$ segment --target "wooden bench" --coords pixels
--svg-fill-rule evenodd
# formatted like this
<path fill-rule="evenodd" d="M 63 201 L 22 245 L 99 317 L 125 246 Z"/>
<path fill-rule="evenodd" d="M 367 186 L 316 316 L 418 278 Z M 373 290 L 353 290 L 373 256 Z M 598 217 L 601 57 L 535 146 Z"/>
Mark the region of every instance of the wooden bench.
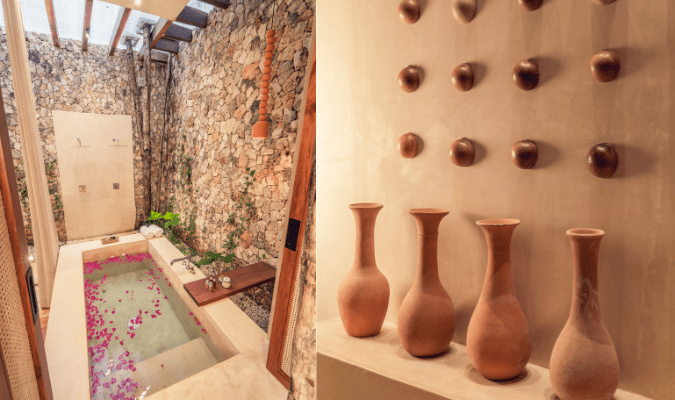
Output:
<path fill-rule="evenodd" d="M 225 276 L 230 277 L 232 287 L 225 289 L 219 281 L 214 291 L 209 293 L 205 285 L 206 278 L 188 283 L 183 285 L 185 289 L 198 306 L 203 306 L 249 289 L 275 280 L 276 274 L 276 269 L 263 261 L 219 274 L 215 277 Z"/>

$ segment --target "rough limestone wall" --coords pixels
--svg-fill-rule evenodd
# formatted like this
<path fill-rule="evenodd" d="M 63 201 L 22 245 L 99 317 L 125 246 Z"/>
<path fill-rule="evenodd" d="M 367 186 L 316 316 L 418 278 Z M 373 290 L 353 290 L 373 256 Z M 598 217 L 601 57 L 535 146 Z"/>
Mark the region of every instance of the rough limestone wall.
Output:
<path fill-rule="evenodd" d="M 53 46 L 50 35 L 27 32 L 26 36 L 39 125 L 45 162 L 54 163 L 55 190 L 52 194 L 53 205 L 60 191 L 58 164 L 51 111 L 58 110 L 117 115 L 132 114 L 131 95 L 126 58 L 126 52 L 118 50 L 113 58 L 107 55 L 106 46 L 90 44 L 88 52 L 82 52 L 81 41 L 71 40 L 61 40 L 61 48 Z M 2 85 L 4 102 L 17 177 L 20 182 L 24 175 L 23 171 L 20 138 L 18 129 L 16 109 L 14 105 L 14 93 L 4 28 L 0 28 L 0 85 Z M 143 191 L 138 189 L 143 179 L 140 140 L 134 135 L 136 201 L 137 205 L 143 203 Z M 164 65 L 153 63 L 153 99 L 163 98 L 164 88 Z M 59 240 L 67 240 L 67 235 L 63 212 L 59 212 L 56 219 Z M 157 136 L 157 131 L 162 117 L 160 105 L 155 101 L 153 112 L 153 135 Z M 26 200 L 22 210 L 29 242 L 33 242 L 30 226 L 30 211 Z"/>
<path fill-rule="evenodd" d="M 235 0 L 227 10 L 215 9 L 210 13 L 207 27 L 195 33 L 191 44 L 182 44 L 174 66 L 175 85 L 172 94 L 172 116 L 173 120 L 171 188 L 169 196 L 174 198 L 174 211 L 180 213 L 182 220 L 194 216 L 196 228 L 192 245 L 200 250 L 225 251 L 226 236 L 234 227 L 226 222 L 232 211 L 244 216 L 237 201 L 244 186 L 247 167 L 255 171 L 255 180 L 249 189 L 254 210 L 246 214 L 246 230 L 235 250 L 237 266 L 255 263 L 264 255 L 267 262 L 276 267 L 283 248 L 282 225 L 290 189 L 289 185 L 297 133 L 314 15 L 314 3 L 310 0 L 277 0 L 273 27 L 277 30 L 268 104 L 268 119 L 271 115 L 270 137 L 266 140 L 251 138 L 253 124 L 258 121 L 263 60 L 266 44 L 267 23 L 273 14 L 272 0 Z M 269 284 L 246 292 L 248 296 L 267 309 L 271 307 L 273 285 Z M 191 169 L 190 181 L 184 172 L 188 163 Z"/>
<path fill-rule="evenodd" d="M 316 165 L 313 170 L 312 179 L 310 185 L 309 202 L 304 252 L 301 261 L 301 268 L 299 272 L 304 278 L 302 290 L 301 304 L 294 334 L 291 367 L 292 385 L 288 400 L 305 400 L 316 399 L 316 257 Z"/>

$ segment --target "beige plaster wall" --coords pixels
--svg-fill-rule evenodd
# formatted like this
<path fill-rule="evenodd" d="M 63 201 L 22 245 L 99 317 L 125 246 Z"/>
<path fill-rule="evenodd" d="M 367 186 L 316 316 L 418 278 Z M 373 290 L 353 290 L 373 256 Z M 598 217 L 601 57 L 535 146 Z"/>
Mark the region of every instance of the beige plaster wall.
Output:
<path fill-rule="evenodd" d="M 136 211 L 134 202 L 133 149 L 131 115 L 108 115 L 60 111 L 53 110 L 52 114 L 54 125 L 56 146 L 59 157 L 60 180 L 62 191 L 63 204 L 68 238 L 72 240 L 133 230 Z M 79 192 L 79 185 L 86 185 L 86 192 Z M 120 147 L 114 146 L 113 138 L 118 139 Z M 119 190 L 113 190 L 113 183 L 119 183 Z M 83 147 L 79 147 L 78 137 Z"/>
<path fill-rule="evenodd" d="M 348 204 L 356 202 L 384 203 L 376 224 L 376 258 L 392 289 L 387 321 L 396 322 L 399 307 L 415 276 L 417 237 L 415 222 L 406 210 L 417 207 L 443 207 L 451 212 L 440 225 L 439 265 L 442 282 L 453 300 L 457 313 L 456 342 L 465 343 L 467 326 L 484 280 L 486 261 L 486 240 L 474 221 L 484 218 L 516 218 L 522 221 L 512 240 L 512 261 L 515 286 L 530 327 L 533 344 L 532 362 L 546 367 L 554 343 L 568 316 L 572 287 L 572 256 L 565 230 L 577 227 L 596 227 L 608 232 L 601 246 L 599 274 L 601 309 L 621 362 L 621 388 L 661 399 L 675 398 L 675 340 L 675 189 L 675 132 L 675 2 L 664 0 L 644 1 L 618 0 L 610 6 L 597 6 L 589 0 L 547 0 L 537 12 L 525 12 L 516 1 L 480 0 L 476 19 L 466 26 L 453 19 L 449 1 L 423 1 L 422 17 L 416 25 L 405 26 L 396 15 L 397 2 L 323 1 L 317 6 L 319 99 L 317 116 L 318 208 L 317 214 L 318 320 L 337 316 L 336 291 L 353 261 L 355 226 Z M 617 148 L 621 163 L 613 179 L 599 179 L 587 172 L 584 159 L 590 146 L 607 141 Z M 590 56 L 606 48 L 616 48 L 624 58 L 619 79 L 610 83 L 595 82 L 589 71 Z M 538 88 L 528 92 L 515 88 L 510 73 L 517 61 L 538 56 L 542 75 Z M 537 141 L 541 156 L 534 170 L 518 170 L 510 160 L 510 145 L 523 138 Z M 448 158 L 449 144 L 465 135 L 478 146 L 477 161 L 469 168 L 455 167 Z M 478 74 L 475 88 L 462 94 L 451 85 L 451 69 L 464 62 L 473 62 Z M 397 86 L 397 73 L 410 63 L 425 69 L 420 90 L 408 95 Z M 422 152 L 414 159 L 402 159 L 396 151 L 398 137 L 411 130 L 425 142 Z"/>

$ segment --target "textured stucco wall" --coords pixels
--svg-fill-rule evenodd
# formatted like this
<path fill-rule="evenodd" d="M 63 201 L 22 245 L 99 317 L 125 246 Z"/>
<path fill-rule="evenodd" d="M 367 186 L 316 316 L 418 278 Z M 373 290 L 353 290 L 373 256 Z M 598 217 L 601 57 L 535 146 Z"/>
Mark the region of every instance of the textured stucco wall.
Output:
<path fill-rule="evenodd" d="M 675 163 L 671 160 L 675 150 L 675 9 L 673 1 L 619 1 L 600 7 L 589 0 L 545 1 L 539 11 L 525 12 L 516 1 L 480 1 L 476 19 L 465 25 L 452 18 L 451 2 L 426 1 L 419 21 L 411 27 L 400 22 L 394 2 L 323 1 L 318 4 L 318 111 L 317 116 L 318 209 L 317 213 L 318 319 L 337 317 L 336 289 L 353 262 L 355 227 L 348 203 L 379 202 L 385 205 L 375 224 L 376 262 L 390 282 L 391 294 L 387 320 L 395 323 L 400 304 L 412 284 L 416 268 L 417 230 L 409 208 L 438 207 L 451 211 L 440 224 L 439 265 L 441 280 L 455 304 L 457 324 L 454 340 L 465 344 L 467 327 L 483 283 L 487 259 L 485 237 L 474 221 L 485 218 L 516 218 L 522 220 L 513 237 L 511 258 L 516 291 L 529 324 L 533 345 L 531 362 L 547 367 L 552 347 L 568 316 L 572 291 L 572 256 L 566 229 L 581 227 L 599 228 L 607 232 L 600 249 L 599 294 L 604 320 L 620 357 L 621 371 L 620 387 L 652 397 L 673 399 L 675 359 L 675 295 Z M 603 141 L 615 145 L 620 159 L 615 178 L 599 179 L 587 172 L 585 158 L 590 147 Z M 604 84 L 593 80 L 588 66 L 592 55 L 606 48 L 616 48 L 624 59 L 619 79 Z M 515 63 L 530 56 L 540 58 L 541 80 L 536 90 L 522 91 L 515 86 L 510 75 Z M 509 149 L 520 139 L 532 139 L 540 145 L 539 164 L 530 171 L 514 167 Z M 466 136 L 479 146 L 475 165 L 462 169 L 452 164 L 447 154 L 452 141 Z M 477 83 L 469 92 L 458 92 L 451 83 L 451 70 L 466 61 L 476 65 Z M 409 63 L 423 67 L 425 73 L 419 90 L 408 95 L 398 87 L 397 75 Z M 416 158 L 404 159 L 397 153 L 397 139 L 406 132 L 418 134 L 425 146 Z"/>

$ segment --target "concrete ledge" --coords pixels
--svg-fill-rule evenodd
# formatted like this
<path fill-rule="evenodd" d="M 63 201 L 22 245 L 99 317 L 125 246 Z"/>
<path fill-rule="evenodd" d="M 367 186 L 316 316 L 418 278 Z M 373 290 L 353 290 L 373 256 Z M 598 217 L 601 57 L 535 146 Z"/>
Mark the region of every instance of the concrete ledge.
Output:
<path fill-rule="evenodd" d="M 472 366 L 468 358 L 465 346 L 452 342 L 450 353 L 434 358 L 416 358 L 407 353 L 400 344 L 395 324 L 385 322 L 381 334 L 368 338 L 354 338 L 346 335 L 340 320 L 336 318 L 320 322 L 317 327 L 317 362 L 318 398 L 322 400 L 363 399 L 374 399 L 385 398 L 389 400 L 419 399 L 430 400 L 557 400 L 550 382 L 548 369 L 531 364 L 526 365 L 527 375 L 509 382 L 493 382 L 482 377 Z M 649 400 L 649 398 L 618 389 L 613 400 Z"/>

